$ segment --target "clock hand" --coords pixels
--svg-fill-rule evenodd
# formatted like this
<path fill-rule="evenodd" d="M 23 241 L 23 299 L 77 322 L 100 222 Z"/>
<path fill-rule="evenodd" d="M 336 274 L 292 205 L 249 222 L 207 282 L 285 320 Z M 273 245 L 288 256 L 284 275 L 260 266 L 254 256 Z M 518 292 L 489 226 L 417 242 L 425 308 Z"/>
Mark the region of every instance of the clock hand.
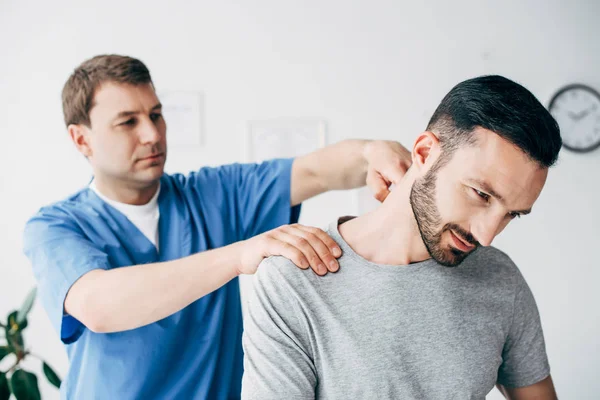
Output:
<path fill-rule="evenodd" d="M 592 112 L 596 110 L 596 105 L 594 104 L 593 106 L 589 108 L 578 114 L 577 120 L 583 119 L 584 118 Z"/>

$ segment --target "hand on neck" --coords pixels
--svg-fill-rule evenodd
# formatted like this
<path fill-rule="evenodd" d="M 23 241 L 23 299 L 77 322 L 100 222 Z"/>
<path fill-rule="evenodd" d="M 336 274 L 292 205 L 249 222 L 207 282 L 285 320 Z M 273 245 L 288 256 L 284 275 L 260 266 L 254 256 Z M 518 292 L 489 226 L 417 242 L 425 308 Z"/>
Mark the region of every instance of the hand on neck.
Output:
<path fill-rule="evenodd" d="M 412 182 L 404 182 L 394 189 L 376 210 L 349 221 L 339 227 L 340 234 L 353 250 L 360 256 L 373 263 L 388 265 L 405 265 L 426 260 L 431 258 L 421 238 L 417 224 L 410 203 L 410 191 L 412 187 Z"/>

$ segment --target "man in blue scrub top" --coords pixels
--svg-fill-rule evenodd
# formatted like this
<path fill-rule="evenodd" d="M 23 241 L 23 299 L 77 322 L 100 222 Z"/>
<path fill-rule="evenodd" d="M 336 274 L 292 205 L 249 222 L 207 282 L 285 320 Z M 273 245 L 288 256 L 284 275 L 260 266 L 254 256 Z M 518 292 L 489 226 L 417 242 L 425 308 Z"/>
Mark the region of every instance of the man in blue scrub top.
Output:
<path fill-rule="evenodd" d="M 242 373 L 242 317 L 237 275 L 254 273 L 264 257 L 283 254 L 301 268 L 311 267 L 319 276 L 338 269 L 336 259 L 342 252 L 322 230 L 296 224 L 301 202 L 327 190 L 358 188 L 367 182 L 381 201 L 388 193 L 388 185 L 401 179 L 410 163 L 410 153 L 397 142 L 344 141 L 299 158 L 274 160 L 256 164 L 203 168 L 187 175 L 163 173 L 167 153 L 166 126 L 148 69 L 137 59 L 115 55 L 94 57 L 78 67 L 65 84 L 62 97 L 65 122 L 74 145 L 88 160 L 95 176 L 91 185 L 59 202 L 43 208 L 25 225 L 24 250 L 32 263 L 42 302 L 69 355 L 70 368 L 61 388 L 62 399 L 239 399 Z"/>

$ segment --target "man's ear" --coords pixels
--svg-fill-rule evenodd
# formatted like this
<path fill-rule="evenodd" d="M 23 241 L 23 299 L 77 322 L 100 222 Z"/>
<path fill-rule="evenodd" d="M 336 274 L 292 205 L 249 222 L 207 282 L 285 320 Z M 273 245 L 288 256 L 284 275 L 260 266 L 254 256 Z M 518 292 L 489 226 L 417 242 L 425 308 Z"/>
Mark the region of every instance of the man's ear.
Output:
<path fill-rule="evenodd" d="M 439 139 L 435 133 L 429 131 L 425 131 L 418 136 L 412 150 L 412 165 L 416 167 L 420 171 L 429 168 L 433 161 L 439 157 L 440 149 Z"/>
<path fill-rule="evenodd" d="M 90 145 L 89 140 L 90 129 L 82 124 L 70 124 L 67 129 L 72 141 L 80 153 L 84 155 L 88 159 L 92 154 L 92 150 Z"/>

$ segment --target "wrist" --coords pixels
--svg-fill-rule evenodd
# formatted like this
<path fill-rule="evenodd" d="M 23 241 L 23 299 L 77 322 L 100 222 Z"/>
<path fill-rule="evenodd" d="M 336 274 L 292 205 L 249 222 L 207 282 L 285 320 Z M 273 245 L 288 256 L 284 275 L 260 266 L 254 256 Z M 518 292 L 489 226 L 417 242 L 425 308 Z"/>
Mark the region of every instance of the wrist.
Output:
<path fill-rule="evenodd" d="M 361 154 L 365 167 L 365 172 L 369 164 L 369 160 L 372 158 L 374 145 L 375 141 L 371 140 L 366 140 L 362 142 L 362 149 Z"/>
<path fill-rule="evenodd" d="M 224 250 L 224 259 L 226 260 L 225 264 L 228 276 L 232 279 L 240 275 L 241 258 L 240 254 L 239 247 L 240 242 L 236 242 L 221 249 Z"/>
<path fill-rule="evenodd" d="M 228 250 L 228 258 L 227 267 L 230 275 L 233 278 L 237 277 L 243 274 L 243 257 L 244 245 L 245 241 L 241 241 L 230 245 L 225 248 Z"/>

